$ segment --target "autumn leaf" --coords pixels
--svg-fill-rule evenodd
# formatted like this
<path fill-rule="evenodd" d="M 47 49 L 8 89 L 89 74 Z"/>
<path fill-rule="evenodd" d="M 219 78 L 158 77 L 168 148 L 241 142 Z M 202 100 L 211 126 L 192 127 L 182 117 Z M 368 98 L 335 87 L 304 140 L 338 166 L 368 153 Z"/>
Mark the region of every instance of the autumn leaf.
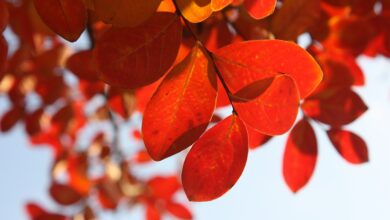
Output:
<path fill-rule="evenodd" d="M 203 21 L 209 17 L 212 13 L 211 2 L 211 0 L 176 0 L 177 5 L 179 9 L 184 17 L 184 18 L 193 23 L 198 23 Z"/>
<path fill-rule="evenodd" d="M 281 8 L 274 15 L 271 24 L 271 28 L 272 32 L 278 39 L 291 40 L 296 40 L 298 36 L 302 34 L 307 31 L 309 27 L 316 24 L 320 17 L 320 0 L 284 0 Z"/>
<path fill-rule="evenodd" d="M 78 39 L 85 28 L 87 20 L 87 11 L 84 4 L 82 0 L 33 0 L 35 8 L 42 19 L 52 30 L 67 40 L 72 42 Z"/>
<path fill-rule="evenodd" d="M 274 77 L 271 84 L 259 96 L 256 91 L 251 91 L 252 95 L 246 94 L 239 94 L 241 90 L 235 95 L 236 99 L 234 100 L 233 105 L 239 116 L 246 124 L 254 128 L 261 133 L 268 135 L 277 135 L 282 134 L 289 130 L 294 123 L 298 113 L 299 101 L 299 93 L 293 79 L 287 75 L 279 75 Z M 258 90 L 262 90 L 258 84 L 253 84 L 254 88 Z M 253 93 L 257 95 L 256 97 L 252 97 L 248 99 L 244 96 L 252 96 Z M 241 101 L 236 97 L 242 98 L 249 101 Z"/>
<path fill-rule="evenodd" d="M 212 11 L 219 11 L 226 7 L 227 6 L 233 1 L 231 0 L 211 0 L 211 7 Z"/>
<path fill-rule="evenodd" d="M 4 71 L 7 58 L 8 49 L 8 45 L 3 35 L 0 35 L 0 78 L 3 74 L 3 70 Z"/>
<path fill-rule="evenodd" d="M 92 58 L 93 54 L 94 53 L 90 50 L 85 50 L 87 51 L 82 51 L 74 54 L 70 57 L 68 58 L 66 63 L 66 67 L 79 78 L 83 80 L 86 80 L 94 82 L 94 81 L 98 81 L 99 79 L 98 73 L 94 62 Z"/>
<path fill-rule="evenodd" d="M 205 51 L 197 44 L 186 58 L 168 73 L 146 107 L 143 120 L 142 131 L 146 147 L 149 153 L 154 160 L 161 160 L 185 149 L 198 139 L 207 127 L 215 107 L 216 97 L 216 76 Z"/>
<path fill-rule="evenodd" d="M 352 122 L 362 115 L 368 108 L 358 94 L 357 94 L 349 88 L 338 88 L 334 89 L 329 89 L 314 95 L 314 96 L 309 98 L 302 104 L 302 108 L 305 114 L 310 117 L 323 123 L 329 124 L 334 127 L 339 127 L 348 124 Z"/>
<path fill-rule="evenodd" d="M 0 1 L 0 33 L 2 33 L 5 29 L 8 24 L 9 18 L 9 13 L 7 5 L 5 1 Z"/>
<path fill-rule="evenodd" d="M 232 93 L 234 93 L 253 82 L 281 74 L 285 74 L 294 79 L 298 87 L 302 99 L 308 96 L 316 87 L 322 79 L 322 72 L 319 66 L 312 56 L 307 52 L 294 43 L 280 40 L 254 40 L 231 44 L 216 51 L 215 56 L 216 63 Z"/>
<path fill-rule="evenodd" d="M 49 190 L 50 194 L 54 200 L 58 203 L 62 205 L 71 205 L 76 203 L 82 199 L 82 196 L 75 190 L 71 187 L 67 185 L 55 183 L 52 183 Z"/>
<path fill-rule="evenodd" d="M 132 0 L 125 0 L 127 1 L 119 0 L 93 0 L 93 4 L 90 6 L 97 14 L 101 19 L 107 23 L 123 27 L 125 26 L 130 27 L 134 27 L 141 24 L 146 21 L 151 17 L 152 17 L 159 5 L 162 0 L 150 0 L 146 1 Z"/>
<path fill-rule="evenodd" d="M 359 164 L 364 163 L 369 161 L 368 153 L 368 149 L 366 144 L 364 140 L 360 137 L 352 132 L 336 128 L 333 128 L 327 131 L 328 136 L 331 141 L 333 145 L 341 156 L 347 161 L 353 164 Z"/>
<path fill-rule="evenodd" d="M 288 137 L 284 154 L 283 163 L 283 175 L 286 182 L 290 189 L 295 193 L 307 184 L 313 174 L 317 159 L 317 142 L 314 131 L 310 124 L 306 119 L 302 119 L 295 125 Z"/>
<path fill-rule="evenodd" d="M 277 1 L 275 0 L 244 0 L 243 4 L 244 6 L 248 11 L 251 16 L 256 19 L 261 19 L 266 17 L 273 13 L 275 9 Z"/>
<path fill-rule="evenodd" d="M 141 26 L 133 28 L 112 28 L 102 35 L 97 43 L 95 54 L 98 70 L 100 70 L 102 79 L 110 85 L 130 89 L 136 88 L 150 84 L 157 80 L 168 70 L 175 60 L 179 47 L 181 39 L 182 29 L 180 21 L 177 15 L 169 13 L 156 13 L 149 21 Z"/>
<path fill-rule="evenodd" d="M 250 41 L 237 43 L 221 48 L 215 52 L 215 58 L 216 64 L 231 93 L 233 94 L 233 104 L 240 117 L 246 124 L 267 135 L 277 135 L 286 132 L 293 124 L 297 115 L 300 97 L 303 98 L 310 94 L 313 89 L 318 85 L 322 77 L 322 73 L 320 67 L 310 55 L 304 50 L 298 46 L 290 42 L 275 40 L 266 40 L 262 41 Z"/>
<path fill-rule="evenodd" d="M 180 219 L 192 219 L 192 215 L 190 211 L 183 205 L 179 203 L 172 202 L 168 202 L 166 206 L 167 211 L 173 215 L 174 216 Z"/>
<path fill-rule="evenodd" d="M 246 129 L 244 124 L 235 114 L 225 119 L 209 130 L 197 141 L 191 149 L 186 158 L 183 166 L 182 177 L 182 181 L 185 193 L 190 201 L 207 201 L 215 199 L 221 196 L 225 193 L 235 184 L 242 173 L 246 163 L 248 151 L 248 142 Z"/>

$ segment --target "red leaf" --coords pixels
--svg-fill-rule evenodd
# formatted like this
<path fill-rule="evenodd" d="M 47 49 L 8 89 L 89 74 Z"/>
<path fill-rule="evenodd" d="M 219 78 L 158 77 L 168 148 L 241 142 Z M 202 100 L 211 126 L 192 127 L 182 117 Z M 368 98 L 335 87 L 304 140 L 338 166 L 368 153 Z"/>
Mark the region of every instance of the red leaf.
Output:
<path fill-rule="evenodd" d="M 186 59 L 173 68 L 164 79 L 148 104 L 144 113 L 142 131 L 145 145 L 151 157 L 155 160 L 161 160 L 179 152 L 186 148 L 195 142 L 205 130 L 211 118 L 215 107 L 216 97 L 216 76 L 209 62 L 206 52 L 201 49 L 199 45 L 196 45 Z"/>
<path fill-rule="evenodd" d="M 161 219 L 161 215 L 159 210 L 158 209 L 155 205 L 156 204 L 154 204 L 150 202 L 148 202 L 147 204 L 146 202 L 145 212 L 146 210 L 145 216 L 146 214 L 146 220 L 159 220 Z"/>
<path fill-rule="evenodd" d="M 24 114 L 24 110 L 23 108 L 18 106 L 14 106 L 14 107 L 4 114 L 0 120 L 0 131 L 2 132 L 6 132 L 13 128 L 16 123 L 22 118 Z"/>
<path fill-rule="evenodd" d="M 176 217 L 180 219 L 192 219 L 192 215 L 190 211 L 183 205 L 179 203 L 172 202 L 168 202 L 166 206 L 167 211 L 169 212 Z"/>
<path fill-rule="evenodd" d="M 261 19 L 266 17 L 273 13 L 275 9 L 277 1 L 275 0 L 245 0 L 243 4 L 244 6 L 248 11 L 251 16 L 256 19 Z"/>
<path fill-rule="evenodd" d="M 352 132 L 335 128 L 330 129 L 332 130 L 327 131 L 328 136 L 334 146 L 338 152 L 344 159 L 353 164 L 359 164 L 363 163 L 368 162 L 369 159 L 367 146 L 364 140 L 360 137 Z"/>
<path fill-rule="evenodd" d="M 45 210 L 36 204 L 34 203 L 29 203 L 25 205 L 26 209 L 26 210 L 31 220 L 65 220 L 67 219 L 66 216 L 60 214 L 50 213 Z"/>
<path fill-rule="evenodd" d="M 102 79 L 110 85 L 124 88 L 133 89 L 150 84 L 157 80 L 168 70 L 175 60 L 181 41 L 182 27 L 178 16 L 170 13 L 157 13 L 143 25 L 133 28 L 112 28 L 103 34 L 97 43 L 96 48 L 95 55 L 98 68 L 101 72 Z"/>
<path fill-rule="evenodd" d="M 317 156 L 317 142 L 314 131 L 309 122 L 304 119 L 296 124 L 293 129 L 289 135 L 286 146 L 284 154 L 283 163 L 283 174 L 284 178 L 290 189 L 294 192 L 296 192 L 306 185 L 313 173 L 316 164 Z"/>
<path fill-rule="evenodd" d="M 8 8 L 6 3 L 7 2 L 3 0 L 1 1 L 0 2 L 0 33 L 2 33 L 5 29 L 8 24 L 9 18 L 9 13 Z"/>
<path fill-rule="evenodd" d="M 5 70 L 5 66 L 7 58 L 8 49 L 8 45 L 5 39 L 1 33 L 0 36 L 0 78 L 2 78 L 3 72 Z"/>
<path fill-rule="evenodd" d="M 55 183 L 52 183 L 52 184 L 49 190 L 50 194 L 54 200 L 58 203 L 62 205 L 72 205 L 76 203 L 82 199 L 82 196 L 75 190 L 71 187 L 67 185 Z"/>
<path fill-rule="evenodd" d="M 225 193 L 235 184 L 242 173 L 246 163 L 248 151 L 248 144 L 246 128 L 242 121 L 235 115 L 225 119 L 209 130 L 196 142 L 186 157 L 183 168 L 182 177 L 182 181 L 185 192 L 190 201 L 207 201 L 215 199 L 219 197 Z"/>
<path fill-rule="evenodd" d="M 85 29 L 87 18 L 87 11 L 82 0 L 33 0 L 35 8 L 42 19 L 52 30 L 67 40 L 72 42 L 77 40 Z"/>
<path fill-rule="evenodd" d="M 278 40 L 257 40 L 255 41 L 248 41 L 231 44 L 216 51 L 215 56 L 216 63 L 223 77 L 233 94 L 252 83 L 267 78 L 273 77 L 280 74 L 286 74 L 295 80 L 299 90 L 301 99 L 307 97 L 316 87 L 322 79 L 322 72 L 319 66 L 310 54 L 295 44 L 290 42 Z"/>
<path fill-rule="evenodd" d="M 260 147 L 268 142 L 272 137 L 272 136 L 265 135 L 248 126 L 247 125 L 248 138 L 249 148 L 251 149 L 255 149 Z"/>
<path fill-rule="evenodd" d="M 362 115 L 368 108 L 358 94 L 354 92 L 349 88 L 342 88 L 338 89 L 328 89 L 309 98 L 302 104 L 302 108 L 305 114 L 310 117 L 319 121 L 330 125 L 334 127 L 337 127 L 348 124 L 352 122 Z"/>
<path fill-rule="evenodd" d="M 299 94 L 297 90 L 296 85 L 293 79 L 287 75 L 279 75 L 274 77 L 271 83 L 264 92 L 257 96 L 258 92 L 257 90 L 263 90 L 261 85 L 257 83 L 252 84 L 243 89 L 248 91 L 243 94 L 241 89 L 235 96 L 241 98 L 248 99 L 248 101 L 234 101 L 233 105 L 239 116 L 245 123 L 261 133 L 268 135 L 278 135 L 287 132 L 293 125 L 296 119 L 298 113 L 299 99 Z"/>
<path fill-rule="evenodd" d="M 165 200 L 170 200 L 175 193 L 179 190 L 180 186 L 180 184 L 176 176 L 160 177 L 158 176 L 148 181 L 147 185 L 149 186 L 151 193 L 155 198 L 159 198 Z"/>
<path fill-rule="evenodd" d="M 71 71 L 79 78 L 83 80 L 86 80 L 94 82 L 99 80 L 99 76 L 92 58 L 92 51 L 88 50 L 84 51 L 82 51 L 74 54 L 70 57 L 68 59 L 66 64 L 67 68 Z"/>

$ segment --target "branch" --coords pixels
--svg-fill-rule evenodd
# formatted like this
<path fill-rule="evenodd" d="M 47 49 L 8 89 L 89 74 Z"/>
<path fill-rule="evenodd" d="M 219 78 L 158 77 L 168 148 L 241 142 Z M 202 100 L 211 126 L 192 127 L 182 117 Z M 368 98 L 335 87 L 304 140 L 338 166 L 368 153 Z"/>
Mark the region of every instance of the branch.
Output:
<path fill-rule="evenodd" d="M 197 41 L 206 52 L 208 57 L 212 62 L 213 67 L 226 92 L 228 96 L 229 101 L 233 109 L 233 114 L 237 115 L 237 112 L 234 107 L 232 97 L 233 95 L 229 89 L 224 79 L 223 78 L 221 73 L 216 65 L 213 53 L 209 50 L 207 48 L 202 42 L 195 32 L 191 29 L 191 27 L 190 23 L 182 14 L 177 4 L 176 0 L 173 0 L 173 3 L 176 9 L 176 14 L 183 19 L 185 26 L 189 31 L 194 40 Z"/>

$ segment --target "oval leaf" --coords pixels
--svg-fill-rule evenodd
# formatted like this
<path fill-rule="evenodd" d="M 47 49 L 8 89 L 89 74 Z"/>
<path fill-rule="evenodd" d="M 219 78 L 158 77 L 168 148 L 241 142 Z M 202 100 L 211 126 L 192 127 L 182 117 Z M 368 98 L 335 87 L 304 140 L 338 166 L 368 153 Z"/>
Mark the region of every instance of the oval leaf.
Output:
<path fill-rule="evenodd" d="M 178 16 L 171 13 L 156 13 L 148 22 L 141 26 L 134 28 L 113 28 L 109 30 L 101 37 L 96 46 L 95 56 L 98 68 L 101 72 L 102 79 L 110 85 L 124 88 L 133 89 L 150 84 L 157 80 L 170 68 L 176 57 L 181 41 L 182 27 Z"/>
<path fill-rule="evenodd" d="M 344 159 L 353 164 L 359 164 L 363 163 L 368 162 L 369 158 L 367 145 L 363 139 L 357 135 L 349 131 L 334 128 L 326 132 L 329 138 L 334 146 L 338 152 Z"/>
<path fill-rule="evenodd" d="M 242 173 L 246 163 L 248 151 L 248 142 L 246 128 L 242 121 L 235 115 L 233 115 L 223 120 L 204 134 L 194 145 L 186 157 L 183 168 L 182 177 L 183 188 L 189 200 L 194 201 L 207 201 L 215 199 L 219 197 L 225 193 L 235 184 Z"/>
<path fill-rule="evenodd" d="M 145 109 L 142 128 L 145 145 L 149 153 L 154 160 L 161 160 L 183 150 L 195 142 L 206 129 L 211 118 L 215 107 L 217 91 L 216 86 L 216 75 L 213 68 L 210 64 L 205 51 L 196 45 L 186 59 L 173 68 L 164 79 Z"/>
<path fill-rule="evenodd" d="M 338 88 L 336 89 L 328 89 L 323 91 L 308 99 L 302 104 L 302 108 L 305 114 L 310 117 L 321 122 L 328 124 L 334 127 L 339 127 L 348 124 L 352 122 L 362 115 L 368 108 L 358 94 L 357 94 L 349 88 Z"/>
<path fill-rule="evenodd" d="M 284 154 L 283 163 L 283 174 L 284 178 L 290 189 L 294 192 L 296 192 L 306 185 L 313 173 L 316 164 L 317 156 L 317 142 L 314 131 L 309 122 L 303 119 L 296 124 L 293 129 L 289 135 L 286 146 Z"/>
<path fill-rule="evenodd" d="M 291 128 L 295 121 L 298 113 L 299 101 L 299 93 L 296 87 L 294 80 L 290 77 L 286 75 L 278 75 L 262 94 L 246 102 L 234 101 L 233 105 L 239 116 L 245 123 L 260 132 L 267 135 L 277 135 L 285 133 Z M 256 84 L 251 84 L 260 90 L 264 89 Z M 251 91 L 254 94 L 259 94 L 253 89 L 246 89 Z M 251 97 L 250 93 L 245 96 Z"/>
<path fill-rule="evenodd" d="M 49 27 L 55 32 L 67 40 L 72 42 L 78 39 L 85 28 L 87 20 L 87 11 L 84 4 L 82 0 L 33 0 L 36 10 L 44 22 Z"/>
<path fill-rule="evenodd" d="M 231 44 L 216 51 L 215 54 L 216 63 L 224 79 L 233 93 L 256 81 L 275 76 L 282 73 L 292 77 L 295 81 L 299 90 L 301 98 L 305 98 L 314 90 L 321 80 L 323 75 L 320 67 L 311 55 L 306 51 L 294 43 L 280 40 L 255 40 L 236 43 Z"/>

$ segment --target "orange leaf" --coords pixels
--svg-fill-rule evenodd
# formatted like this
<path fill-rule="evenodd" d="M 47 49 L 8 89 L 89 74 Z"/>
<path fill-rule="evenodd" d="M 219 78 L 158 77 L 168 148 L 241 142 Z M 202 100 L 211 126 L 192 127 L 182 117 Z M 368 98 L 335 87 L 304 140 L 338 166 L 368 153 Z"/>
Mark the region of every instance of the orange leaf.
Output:
<path fill-rule="evenodd" d="M 212 13 L 211 2 L 211 0 L 176 0 L 179 9 L 184 17 L 184 18 L 193 23 L 198 23 L 203 21 L 209 17 Z"/>
<path fill-rule="evenodd" d="M 134 28 L 113 28 L 104 33 L 97 43 L 96 47 L 95 56 L 98 68 L 101 72 L 102 79 L 112 86 L 114 86 L 132 89 L 150 84 L 159 79 L 170 67 L 174 61 L 178 52 L 181 40 L 182 28 L 180 21 L 177 15 L 170 13 L 156 13 L 150 20 L 141 26 Z"/>
<path fill-rule="evenodd" d="M 233 93 L 252 83 L 266 78 L 273 77 L 279 74 L 286 74 L 294 79 L 298 87 L 301 99 L 307 97 L 316 87 L 322 79 L 322 72 L 318 64 L 309 53 L 294 43 L 280 40 L 257 40 L 235 43 L 222 48 L 216 51 L 215 56 L 216 63 L 224 79 Z"/>
<path fill-rule="evenodd" d="M 263 90 L 262 86 L 257 83 L 254 83 L 243 89 L 253 91 L 248 91 L 245 95 L 240 92 L 244 90 L 241 90 L 234 95 L 241 98 L 245 96 L 249 98 L 248 101 L 238 101 L 234 100 L 233 105 L 239 116 L 245 123 L 260 132 L 267 135 L 278 135 L 287 132 L 293 125 L 298 114 L 299 100 L 299 93 L 293 79 L 287 75 L 279 75 L 274 77 L 272 82 L 266 89 L 266 90 L 259 95 L 257 90 Z M 265 79 L 261 81 L 268 81 Z"/>
<path fill-rule="evenodd" d="M 111 24 L 118 26 L 122 26 L 134 27 L 141 24 L 151 17 L 156 11 L 161 1 L 162 0 L 149 0 L 145 1 L 135 0 L 125 0 L 127 1 L 119 0 L 94 0 L 93 7 L 98 16 L 105 22 Z"/>
<path fill-rule="evenodd" d="M 338 152 L 344 159 L 353 164 L 359 164 L 363 163 L 368 162 L 369 158 L 368 153 L 368 149 L 364 140 L 360 137 L 352 132 L 335 128 L 330 129 L 332 130 L 327 131 L 328 136 L 334 146 Z"/>
<path fill-rule="evenodd" d="M 219 11 L 226 7 L 227 6 L 233 1 L 231 0 L 211 0 L 211 7 L 212 11 Z"/>
<path fill-rule="evenodd" d="M 261 19 L 266 17 L 273 13 L 275 9 L 277 1 L 275 0 L 245 0 L 243 4 L 244 6 L 248 11 L 251 16 L 256 19 Z"/>
<path fill-rule="evenodd" d="M 358 94 L 357 94 L 349 88 L 341 88 L 337 89 L 327 89 L 320 93 L 316 94 L 308 99 L 302 104 L 302 108 L 305 114 L 310 117 L 321 122 L 328 124 L 334 127 L 339 127 L 348 124 L 352 122 L 362 115 L 368 108 Z"/>
<path fill-rule="evenodd" d="M 284 178 L 290 189 L 294 192 L 296 192 L 306 185 L 313 173 L 316 164 L 317 156 L 317 142 L 313 128 L 311 126 L 307 120 L 303 119 L 296 124 L 293 129 L 289 135 L 286 146 L 284 154 L 283 163 L 283 174 Z"/>
<path fill-rule="evenodd" d="M 180 63 L 172 69 L 164 79 L 148 104 L 145 111 L 143 120 L 142 131 L 146 147 L 149 153 L 154 160 L 161 160 L 179 152 L 192 144 L 197 140 L 207 127 L 215 107 L 216 99 L 216 76 L 213 68 L 210 64 L 206 52 L 197 44 L 188 56 Z"/>
<path fill-rule="evenodd" d="M 85 28 L 87 20 L 87 11 L 84 4 L 82 0 L 33 0 L 35 8 L 42 19 L 52 30 L 67 40 L 72 42 L 77 40 Z"/>
<path fill-rule="evenodd" d="M 246 163 L 248 151 L 248 142 L 246 128 L 242 121 L 235 115 L 233 115 L 223 120 L 204 134 L 194 145 L 186 157 L 183 168 L 182 177 L 183 188 L 190 201 L 207 201 L 215 199 L 219 197 L 225 193 L 235 184 L 242 173 Z"/>

